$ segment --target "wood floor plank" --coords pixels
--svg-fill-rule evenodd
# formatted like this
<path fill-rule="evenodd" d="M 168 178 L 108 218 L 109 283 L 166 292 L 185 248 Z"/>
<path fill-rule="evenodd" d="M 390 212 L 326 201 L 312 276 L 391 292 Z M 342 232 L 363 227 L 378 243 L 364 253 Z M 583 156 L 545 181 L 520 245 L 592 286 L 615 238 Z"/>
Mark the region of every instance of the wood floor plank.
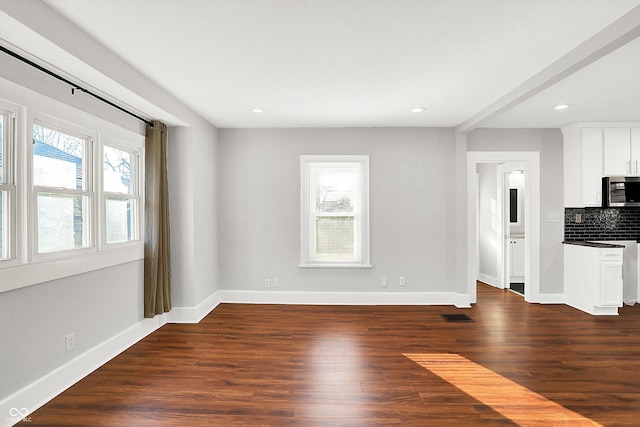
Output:
<path fill-rule="evenodd" d="M 517 294 L 478 284 L 478 303 L 468 310 L 444 306 L 321 306 L 222 304 L 197 325 L 168 324 L 141 341 L 30 415 L 30 426 L 356 426 L 563 426 L 574 425 L 637 426 L 640 418 L 640 306 L 621 308 L 619 317 L 594 317 L 566 306 L 527 304 Z M 444 322 L 440 314 L 465 313 L 475 321 L 459 323 Z"/>

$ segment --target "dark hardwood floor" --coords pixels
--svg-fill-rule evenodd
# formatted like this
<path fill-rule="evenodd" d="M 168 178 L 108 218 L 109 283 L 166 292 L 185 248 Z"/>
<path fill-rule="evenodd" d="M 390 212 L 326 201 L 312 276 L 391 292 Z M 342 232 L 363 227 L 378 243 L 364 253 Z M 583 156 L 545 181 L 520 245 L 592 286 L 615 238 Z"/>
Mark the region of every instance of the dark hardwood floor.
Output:
<path fill-rule="evenodd" d="M 624 307 L 617 317 L 594 317 L 566 306 L 527 304 L 515 293 L 478 285 L 478 304 L 468 310 L 445 306 L 338 306 L 220 305 L 198 325 L 173 324 L 165 326 L 109 362 L 31 415 L 31 426 L 484 426 L 500 425 L 565 426 L 573 425 L 636 426 L 640 424 L 640 306 Z M 475 322 L 444 322 L 440 314 L 467 313 Z"/>

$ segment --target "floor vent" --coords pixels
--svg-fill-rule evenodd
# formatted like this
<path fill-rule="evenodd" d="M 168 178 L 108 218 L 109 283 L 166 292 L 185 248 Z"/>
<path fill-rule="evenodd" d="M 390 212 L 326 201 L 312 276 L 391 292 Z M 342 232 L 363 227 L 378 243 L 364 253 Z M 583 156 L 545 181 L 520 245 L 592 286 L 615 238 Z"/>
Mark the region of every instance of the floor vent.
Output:
<path fill-rule="evenodd" d="M 442 314 L 440 315 L 445 321 L 450 322 L 474 322 L 474 320 L 466 315 L 467 314 Z"/>

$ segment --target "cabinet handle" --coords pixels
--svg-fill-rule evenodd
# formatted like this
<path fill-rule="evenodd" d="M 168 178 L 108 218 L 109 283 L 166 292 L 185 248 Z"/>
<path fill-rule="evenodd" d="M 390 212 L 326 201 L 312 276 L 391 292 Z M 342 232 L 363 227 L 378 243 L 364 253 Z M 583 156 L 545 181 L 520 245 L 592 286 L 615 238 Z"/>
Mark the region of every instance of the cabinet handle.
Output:
<path fill-rule="evenodd" d="M 635 160 L 634 163 L 634 172 L 632 173 L 637 174 L 638 174 L 638 160 Z"/>

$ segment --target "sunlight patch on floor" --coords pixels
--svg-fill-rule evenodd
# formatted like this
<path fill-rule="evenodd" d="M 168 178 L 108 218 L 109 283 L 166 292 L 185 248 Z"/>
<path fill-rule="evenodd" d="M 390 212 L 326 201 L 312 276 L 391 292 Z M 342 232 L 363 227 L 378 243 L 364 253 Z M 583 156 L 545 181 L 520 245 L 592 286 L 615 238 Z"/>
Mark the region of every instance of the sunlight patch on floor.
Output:
<path fill-rule="evenodd" d="M 544 397 L 512 381 L 457 354 L 403 354 L 408 358 L 451 384 L 470 396 L 521 426 L 557 425 L 568 426 L 599 426 L 601 425 Z"/>

